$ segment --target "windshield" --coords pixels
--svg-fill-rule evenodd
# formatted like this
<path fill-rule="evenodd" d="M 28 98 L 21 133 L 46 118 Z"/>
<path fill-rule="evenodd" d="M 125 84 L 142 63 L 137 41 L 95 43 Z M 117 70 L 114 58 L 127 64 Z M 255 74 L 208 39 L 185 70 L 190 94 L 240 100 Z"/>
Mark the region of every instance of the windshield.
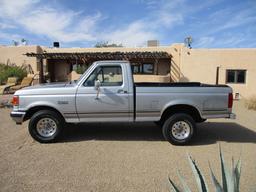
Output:
<path fill-rule="evenodd" d="M 76 84 L 80 82 L 83 78 L 87 72 L 88 71 L 92 68 L 93 64 L 91 65 L 90 66 L 79 78 L 80 79 L 75 80 L 74 83 L 76 83 Z"/>

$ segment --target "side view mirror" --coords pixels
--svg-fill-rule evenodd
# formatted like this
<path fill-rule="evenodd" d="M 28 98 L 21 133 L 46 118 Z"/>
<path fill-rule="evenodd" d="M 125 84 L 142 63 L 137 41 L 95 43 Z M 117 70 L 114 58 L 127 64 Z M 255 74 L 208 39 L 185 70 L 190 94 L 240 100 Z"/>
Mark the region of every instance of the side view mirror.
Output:
<path fill-rule="evenodd" d="M 97 92 L 100 88 L 100 84 L 102 83 L 98 80 L 96 80 L 94 84 L 95 90 L 97 90 Z"/>

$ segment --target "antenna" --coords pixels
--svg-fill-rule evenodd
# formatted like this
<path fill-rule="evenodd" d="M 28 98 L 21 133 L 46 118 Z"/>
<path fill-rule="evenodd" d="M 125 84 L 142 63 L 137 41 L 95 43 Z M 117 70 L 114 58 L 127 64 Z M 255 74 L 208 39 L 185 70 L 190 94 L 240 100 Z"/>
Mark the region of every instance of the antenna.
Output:
<path fill-rule="evenodd" d="M 192 36 L 189 36 L 185 38 L 184 41 L 184 42 L 187 47 L 191 49 L 193 47 L 191 45 L 193 41 Z"/>
<path fill-rule="evenodd" d="M 21 41 L 22 45 L 27 45 L 28 43 L 28 41 L 26 39 L 22 38 Z"/>
<path fill-rule="evenodd" d="M 18 46 L 19 44 L 19 42 L 15 40 L 12 40 L 12 42 L 14 46 Z"/>

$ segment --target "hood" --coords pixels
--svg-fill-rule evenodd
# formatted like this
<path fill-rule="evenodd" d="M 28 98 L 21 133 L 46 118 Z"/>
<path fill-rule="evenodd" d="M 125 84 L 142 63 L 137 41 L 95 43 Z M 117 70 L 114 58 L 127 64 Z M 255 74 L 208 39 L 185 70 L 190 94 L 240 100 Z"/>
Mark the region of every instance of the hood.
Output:
<path fill-rule="evenodd" d="M 73 83 L 67 82 L 62 82 L 60 83 L 50 83 L 40 84 L 28 87 L 26 87 L 22 89 L 15 92 L 15 95 L 49 95 L 55 94 L 53 95 L 64 94 L 68 94 L 72 93 L 69 91 L 72 90 L 76 87 L 76 84 L 72 82 Z"/>
<path fill-rule="evenodd" d="M 38 84 L 36 85 L 23 88 L 23 90 L 36 89 L 51 88 L 55 88 L 64 87 L 69 84 L 71 83 L 67 82 L 56 82 L 58 83 L 53 82 L 55 83 L 50 83 Z"/>

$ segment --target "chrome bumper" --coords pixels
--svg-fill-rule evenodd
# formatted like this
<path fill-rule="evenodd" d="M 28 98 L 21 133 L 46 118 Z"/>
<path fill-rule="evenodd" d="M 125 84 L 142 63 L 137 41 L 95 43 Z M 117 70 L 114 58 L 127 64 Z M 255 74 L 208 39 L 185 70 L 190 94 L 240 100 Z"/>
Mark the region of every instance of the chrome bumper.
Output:
<path fill-rule="evenodd" d="M 16 111 L 12 111 L 10 114 L 11 118 L 17 123 L 15 124 L 21 124 L 23 121 L 24 117 L 26 113 L 27 112 Z"/>

